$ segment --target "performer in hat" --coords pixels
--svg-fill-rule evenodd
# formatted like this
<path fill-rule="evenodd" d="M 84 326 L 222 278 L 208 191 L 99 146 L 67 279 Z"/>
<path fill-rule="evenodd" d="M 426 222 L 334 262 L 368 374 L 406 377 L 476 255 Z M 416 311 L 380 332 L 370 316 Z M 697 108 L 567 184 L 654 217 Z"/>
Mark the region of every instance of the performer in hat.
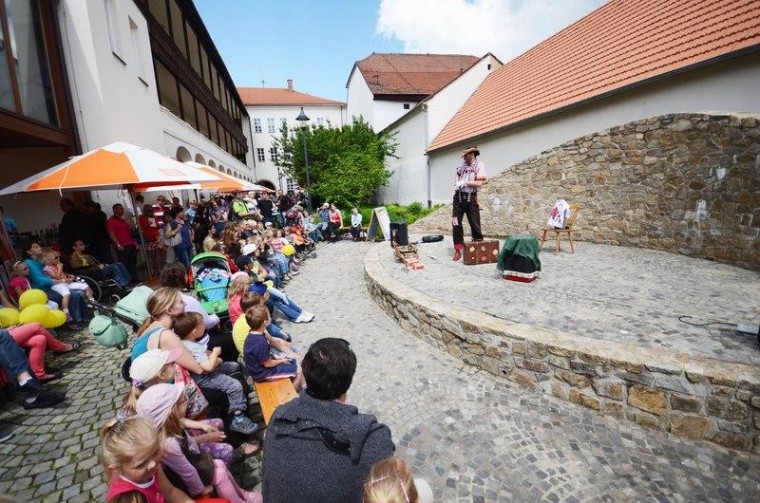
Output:
<path fill-rule="evenodd" d="M 480 211 L 478 201 L 478 189 L 487 179 L 484 163 L 476 159 L 480 154 L 478 147 L 471 147 L 464 150 L 462 154 L 463 162 L 456 170 L 455 189 L 453 200 L 453 210 L 452 219 L 454 250 L 453 260 L 458 261 L 461 257 L 464 246 L 464 233 L 462 225 L 462 219 L 465 214 L 471 230 L 473 241 L 483 241 L 483 236 L 480 221 Z"/>

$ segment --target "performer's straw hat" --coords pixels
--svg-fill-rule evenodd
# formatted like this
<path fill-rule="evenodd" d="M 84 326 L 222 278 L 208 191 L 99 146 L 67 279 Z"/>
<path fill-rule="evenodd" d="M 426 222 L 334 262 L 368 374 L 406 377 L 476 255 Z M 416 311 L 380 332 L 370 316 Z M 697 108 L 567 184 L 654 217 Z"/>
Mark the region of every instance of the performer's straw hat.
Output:
<path fill-rule="evenodd" d="M 469 153 L 473 153 L 476 155 L 474 156 L 479 156 L 480 152 L 477 146 L 473 146 L 475 147 L 469 147 L 462 151 L 462 156 L 463 156 Z"/>

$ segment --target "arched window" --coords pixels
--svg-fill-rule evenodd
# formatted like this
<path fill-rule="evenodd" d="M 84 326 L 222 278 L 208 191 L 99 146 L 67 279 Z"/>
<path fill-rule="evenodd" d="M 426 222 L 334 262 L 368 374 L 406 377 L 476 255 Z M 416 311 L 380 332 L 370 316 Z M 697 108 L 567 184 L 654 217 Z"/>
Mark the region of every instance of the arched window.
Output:
<path fill-rule="evenodd" d="M 200 154 L 196 154 L 195 158 L 195 162 L 201 164 L 205 165 L 206 163 L 204 157 Z"/>
<path fill-rule="evenodd" d="M 177 148 L 176 154 L 176 158 L 181 162 L 187 162 L 192 160 L 192 157 L 190 153 L 187 148 L 181 146 Z"/>

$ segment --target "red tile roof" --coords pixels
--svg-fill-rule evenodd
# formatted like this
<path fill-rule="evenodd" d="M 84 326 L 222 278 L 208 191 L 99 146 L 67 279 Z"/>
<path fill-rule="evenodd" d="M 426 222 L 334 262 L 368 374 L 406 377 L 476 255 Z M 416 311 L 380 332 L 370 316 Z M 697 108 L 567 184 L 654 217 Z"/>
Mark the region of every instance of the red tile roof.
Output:
<path fill-rule="evenodd" d="M 364 59 L 356 62 L 351 73 L 358 67 L 374 96 L 381 96 L 400 95 L 425 97 L 436 92 L 451 82 L 480 60 L 479 57 L 464 55 L 419 54 L 402 54 L 374 53 Z"/>
<path fill-rule="evenodd" d="M 431 151 L 462 142 L 622 88 L 740 51 L 760 49 L 760 0 L 612 0 L 605 5 L 541 43 L 489 75 L 481 85 L 429 146 Z"/>
<path fill-rule="evenodd" d="M 286 88 L 268 88 L 264 87 L 254 88 L 250 88 L 238 87 L 237 89 L 243 104 L 247 106 L 266 105 L 294 105 L 298 106 L 305 105 L 326 105 L 345 106 L 344 102 L 335 101 L 303 93 Z"/>

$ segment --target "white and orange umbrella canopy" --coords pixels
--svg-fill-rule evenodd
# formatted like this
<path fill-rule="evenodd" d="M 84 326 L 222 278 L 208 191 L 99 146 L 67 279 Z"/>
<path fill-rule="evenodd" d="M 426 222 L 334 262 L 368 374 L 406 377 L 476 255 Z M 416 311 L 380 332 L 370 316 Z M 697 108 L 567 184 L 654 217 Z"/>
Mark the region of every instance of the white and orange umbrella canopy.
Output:
<path fill-rule="evenodd" d="M 91 151 L 71 159 L 0 190 L 0 195 L 47 190 L 102 189 L 121 189 L 143 184 L 164 185 L 174 185 L 218 181 L 220 177 L 220 173 L 212 173 L 193 167 L 152 151 L 125 142 L 116 142 Z"/>
<path fill-rule="evenodd" d="M 273 192 L 272 190 L 257 184 L 245 181 L 230 175 L 222 173 L 208 166 L 193 162 L 187 162 L 186 164 L 212 175 L 218 176 L 218 180 L 200 182 L 196 184 L 191 184 L 176 186 L 167 186 L 163 183 L 161 187 L 154 184 L 139 184 L 134 187 L 135 191 L 142 192 L 148 192 L 172 190 L 214 190 L 220 192 L 256 191 Z"/>

